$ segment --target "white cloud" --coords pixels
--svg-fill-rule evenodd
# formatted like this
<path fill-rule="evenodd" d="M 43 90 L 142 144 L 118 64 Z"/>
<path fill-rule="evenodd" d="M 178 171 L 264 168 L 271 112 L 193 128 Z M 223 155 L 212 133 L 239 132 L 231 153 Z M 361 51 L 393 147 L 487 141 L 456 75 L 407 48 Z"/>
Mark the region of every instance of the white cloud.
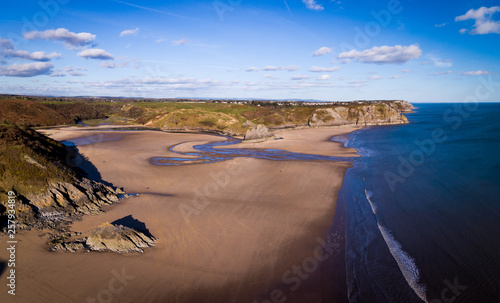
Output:
<path fill-rule="evenodd" d="M 251 72 L 260 70 L 256 67 L 251 67 L 244 70 L 247 72 Z"/>
<path fill-rule="evenodd" d="M 188 40 L 186 39 L 182 39 L 178 40 L 173 42 L 173 43 L 175 46 L 179 46 L 187 44 Z"/>
<path fill-rule="evenodd" d="M 53 52 L 47 55 L 44 51 L 39 51 L 31 53 L 27 51 L 19 50 L 16 51 L 12 50 L 7 50 L 4 52 L 4 56 L 8 58 L 18 58 L 36 61 L 40 61 L 44 62 L 49 61 L 54 58 L 57 58 L 61 57 L 61 53 Z"/>
<path fill-rule="evenodd" d="M 64 28 L 60 28 L 55 30 L 53 29 L 42 31 L 32 31 L 25 34 L 24 38 L 28 40 L 34 40 L 39 39 L 50 40 L 61 41 L 68 47 L 73 49 L 85 46 L 92 43 L 95 39 L 96 36 L 92 34 L 84 32 L 80 33 L 75 33 L 71 32 Z"/>
<path fill-rule="evenodd" d="M 337 58 L 347 60 L 354 59 L 362 63 L 389 64 L 401 64 L 413 59 L 420 57 L 422 51 L 416 43 L 412 45 L 406 46 L 397 45 L 393 46 L 387 46 L 375 47 L 361 51 L 352 50 L 347 52 L 343 52 L 339 54 Z"/>
<path fill-rule="evenodd" d="M 461 73 L 463 75 L 473 76 L 484 75 L 488 75 L 492 74 L 492 72 L 483 70 L 478 70 L 474 71 L 469 71 Z"/>
<path fill-rule="evenodd" d="M 278 79 L 272 75 L 268 74 L 262 76 L 265 78 L 272 79 Z"/>
<path fill-rule="evenodd" d="M 306 4 L 306 8 L 307 8 L 311 10 L 317 10 L 319 11 L 324 10 L 324 7 L 319 4 L 317 4 L 315 0 L 302 0 L 303 3 Z"/>
<path fill-rule="evenodd" d="M 332 52 L 332 49 L 328 47 L 322 47 L 320 48 L 313 53 L 312 56 L 321 56 Z"/>
<path fill-rule="evenodd" d="M 102 49 L 88 49 L 82 51 L 78 53 L 78 57 L 79 56 L 86 59 L 109 60 L 111 60 L 115 57 L 111 54 Z"/>
<path fill-rule="evenodd" d="M 331 78 L 331 76 L 327 74 L 323 74 L 325 75 L 321 75 L 321 76 L 315 79 L 319 80 L 327 80 Z"/>
<path fill-rule="evenodd" d="M 466 14 L 456 17 L 455 21 L 475 20 L 474 28 L 469 33 L 473 35 L 478 34 L 488 34 L 493 33 L 500 34 L 500 21 L 492 20 L 492 15 L 497 12 L 500 12 L 500 6 L 494 6 L 489 8 L 485 7 L 481 7 L 477 9 L 470 9 Z M 464 34 L 467 30 L 462 28 L 459 33 Z"/>
<path fill-rule="evenodd" d="M 341 69 L 342 68 L 338 66 L 330 67 L 323 67 L 313 66 L 308 70 L 311 72 L 332 72 L 337 71 Z"/>
<path fill-rule="evenodd" d="M 398 75 L 400 74 L 396 75 L 392 76 L 394 77 L 390 77 L 393 79 L 399 79 L 403 78 L 403 75 Z"/>
<path fill-rule="evenodd" d="M 399 71 L 402 73 L 410 73 L 414 71 L 410 69 L 409 69 L 404 69 Z"/>
<path fill-rule="evenodd" d="M 309 76 L 301 75 L 295 75 L 290 78 L 293 80 L 302 80 L 309 79 Z"/>
<path fill-rule="evenodd" d="M 0 67 L 0 75 L 6 76 L 19 77 L 31 77 L 41 75 L 47 75 L 51 73 L 53 66 L 53 64 L 49 62 L 38 62 L 36 63 L 19 64 L 15 64 L 5 67 Z"/>
<path fill-rule="evenodd" d="M 468 30 L 464 28 L 462 29 L 460 29 L 459 32 L 460 34 L 464 34 L 468 32 Z"/>
<path fill-rule="evenodd" d="M 155 43 L 161 43 L 165 42 L 165 39 L 159 39 L 155 40 Z"/>
<path fill-rule="evenodd" d="M 443 59 L 438 56 L 431 54 L 432 55 L 427 55 L 426 58 L 428 58 L 428 61 L 421 62 L 422 65 L 427 65 L 432 64 L 437 67 L 444 67 L 444 68 L 453 66 L 453 60 L 449 59 Z"/>
<path fill-rule="evenodd" d="M 381 79 L 381 76 L 379 75 L 374 75 L 367 78 L 370 80 L 376 80 Z"/>
<path fill-rule="evenodd" d="M 134 28 L 136 29 L 131 29 L 125 30 L 120 33 L 120 37 L 131 36 L 135 36 L 139 33 L 140 29 L 138 28 Z"/>
<path fill-rule="evenodd" d="M 450 74 L 454 71 L 449 70 L 447 71 L 441 71 L 433 73 L 434 76 L 445 75 Z"/>
<path fill-rule="evenodd" d="M 443 23 L 439 24 L 435 24 L 435 27 L 440 28 L 438 27 L 443 27 L 447 25 L 447 23 Z"/>
<path fill-rule="evenodd" d="M 273 66 L 270 65 L 263 67 L 262 70 L 267 71 L 296 71 L 300 68 L 299 67 L 294 65 L 284 66 Z"/>

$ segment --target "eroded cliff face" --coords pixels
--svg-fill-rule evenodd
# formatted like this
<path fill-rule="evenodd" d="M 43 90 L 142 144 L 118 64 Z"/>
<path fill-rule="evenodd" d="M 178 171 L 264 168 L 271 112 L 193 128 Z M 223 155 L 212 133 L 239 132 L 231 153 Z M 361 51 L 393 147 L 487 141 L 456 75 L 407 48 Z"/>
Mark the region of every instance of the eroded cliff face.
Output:
<path fill-rule="evenodd" d="M 125 193 L 122 190 L 113 188 L 102 183 L 90 180 L 85 177 L 80 179 L 75 179 L 73 183 L 65 182 L 56 182 L 50 183 L 48 189 L 41 193 L 27 195 L 20 198 L 16 206 L 17 220 L 18 227 L 23 229 L 36 228 L 53 228 L 64 225 L 85 214 L 97 214 L 101 212 L 101 207 L 115 203 L 119 201 L 119 196 Z"/>
<path fill-rule="evenodd" d="M 345 106 L 341 106 L 329 108 L 318 109 L 314 111 L 312 116 L 309 120 L 308 125 L 312 127 L 331 126 L 361 126 L 376 125 L 399 124 L 404 124 L 409 122 L 402 113 L 411 112 L 414 107 L 406 101 L 393 101 L 389 103 L 381 103 L 369 105 Z"/>

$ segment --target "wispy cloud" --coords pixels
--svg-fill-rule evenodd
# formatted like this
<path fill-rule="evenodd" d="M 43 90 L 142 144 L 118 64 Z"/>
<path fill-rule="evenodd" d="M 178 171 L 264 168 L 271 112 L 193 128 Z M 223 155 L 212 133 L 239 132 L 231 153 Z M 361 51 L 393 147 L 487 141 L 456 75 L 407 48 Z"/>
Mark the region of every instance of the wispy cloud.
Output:
<path fill-rule="evenodd" d="M 428 56 L 428 57 L 436 67 L 449 67 L 453 66 L 452 60 L 448 59 L 442 59 L 438 57 L 432 55 Z M 425 62 L 421 63 L 424 64 L 424 63 Z"/>
<path fill-rule="evenodd" d="M 460 74 L 465 75 L 471 76 L 488 75 L 492 74 L 492 72 L 484 70 L 478 70 L 474 71 L 469 71 L 460 73 Z"/>
<path fill-rule="evenodd" d="M 420 57 L 422 51 L 416 43 L 412 45 L 406 46 L 397 45 L 393 46 L 385 46 L 375 47 L 361 51 L 353 50 L 347 52 L 343 52 L 339 54 L 337 58 L 347 60 L 354 59 L 359 62 L 364 63 L 387 64 L 401 64 L 413 59 Z"/>
<path fill-rule="evenodd" d="M 103 62 L 99 65 L 102 67 L 110 69 L 121 68 L 127 67 L 130 63 L 130 61 L 125 61 L 120 63 L 110 62 Z"/>
<path fill-rule="evenodd" d="M 140 29 L 138 28 L 134 28 L 136 29 L 131 29 L 125 30 L 120 33 L 120 37 L 131 36 L 136 36 L 140 31 Z"/>
<path fill-rule="evenodd" d="M 187 18 L 187 17 L 164 11 L 151 8 L 134 4 L 132 3 L 127 2 L 118 0 L 108 0 L 110 1 L 122 4 L 140 9 L 149 11 L 163 14 L 177 17 L 182 18 Z"/>
<path fill-rule="evenodd" d="M 184 45 L 188 43 L 188 40 L 186 39 L 178 39 L 180 40 L 173 41 L 173 44 L 176 46 L 180 46 Z"/>
<path fill-rule="evenodd" d="M 331 76 L 327 74 L 323 74 L 325 75 L 322 75 L 316 78 L 318 80 L 327 80 L 331 78 Z"/>
<path fill-rule="evenodd" d="M 439 71 L 432 74 L 433 76 L 437 76 L 450 74 L 454 72 L 450 70 L 447 71 Z"/>
<path fill-rule="evenodd" d="M 320 11 L 325 9 L 324 8 L 324 7 L 316 2 L 315 0 L 302 0 L 302 1 L 306 6 L 307 9 Z"/>
<path fill-rule="evenodd" d="M 301 75 L 295 75 L 290 78 L 293 80 L 302 80 L 309 79 L 309 76 Z"/>
<path fill-rule="evenodd" d="M 321 56 L 332 52 L 332 49 L 328 47 L 322 47 L 320 48 L 313 53 L 312 56 Z"/>
<path fill-rule="evenodd" d="M 250 67 L 244 70 L 247 72 L 252 72 L 260 70 L 256 67 Z"/>
<path fill-rule="evenodd" d="M 325 67 L 313 66 L 308 70 L 311 72 L 332 72 L 340 70 L 342 68 L 339 66 L 329 67 Z"/>
<path fill-rule="evenodd" d="M 300 68 L 299 67 L 294 65 L 284 66 L 275 66 L 270 65 L 263 67 L 262 70 L 267 71 L 296 71 Z"/>

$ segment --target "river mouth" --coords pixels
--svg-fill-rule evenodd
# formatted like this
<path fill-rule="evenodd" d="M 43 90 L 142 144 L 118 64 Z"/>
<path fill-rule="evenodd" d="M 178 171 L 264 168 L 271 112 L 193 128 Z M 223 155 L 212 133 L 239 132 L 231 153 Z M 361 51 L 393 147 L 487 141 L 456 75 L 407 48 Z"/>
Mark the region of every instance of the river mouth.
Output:
<path fill-rule="evenodd" d="M 225 161 L 239 157 L 246 157 L 258 159 L 262 159 L 280 161 L 329 161 L 354 162 L 360 159 L 356 157 L 341 157 L 327 156 L 290 152 L 285 150 L 275 149 L 245 148 L 217 148 L 221 146 L 230 146 L 242 143 L 242 140 L 229 137 L 220 136 L 226 139 L 192 146 L 197 152 L 183 152 L 175 150 L 177 145 L 171 146 L 170 151 L 179 155 L 179 157 L 151 157 L 150 163 L 156 165 L 168 165 L 173 166 L 178 165 L 205 164 Z"/>

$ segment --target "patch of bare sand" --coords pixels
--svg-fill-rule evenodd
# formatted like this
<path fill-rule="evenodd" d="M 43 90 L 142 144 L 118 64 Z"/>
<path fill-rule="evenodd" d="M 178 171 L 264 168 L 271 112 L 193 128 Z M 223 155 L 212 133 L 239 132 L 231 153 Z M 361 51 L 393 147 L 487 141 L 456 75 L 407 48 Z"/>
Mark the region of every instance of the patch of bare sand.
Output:
<path fill-rule="evenodd" d="M 274 135 L 278 138 L 283 138 L 278 140 L 272 140 L 256 143 L 248 143 L 244 142 L 238 145 L 224 146 L 220 146 L 216 148 L 249 148 L 272 149 L 283 149 L 292 152 L 329 156 L 355 157 L 359 156 L 356 150 L 351 148 L 345 148 L 342 143 L 330 141 L 333 136 L 343 135 L 358 129 L 357 127 L 342 127 L 340 128 L 312 128 L 289 130 L 280 130 L 275 132 Z"/>
<path fill-rule="evenodd" d="M 307 273 L 302 266 L 306 259 L 316 258 L 318 239 L 324 239 L 332 222 L 337 194 L 349 164 L 340 162 L 273 161 L 248 158 L 236 158 L 228 161 L 210 164 L 175 166 L 156 166 L 149 163 L 150 157 L 167 155 L 169 146 L 193 140 L 220 140 L 216 136 L 193 134 L 176 134 L 157 132 L 125 132 L 120 140 L 99 142 L 78 148 L 97 167 L 103 179 L 125 189 L 128 193 L 143 192 L 140 197 L 128 199 L 106 208 L 106 213 L 95 216 L 88 216 L 73 225 L 73 230 L 87 233 L 99 224 L 116 220 L 129 215 L 145 223 L 151 234 L 159 239 L 156 246 L 146 250 L 144 254 L 119 255 L 112 253 L 93 253 L 77 254 L 48 252 L 38 230 L 18 234 L 17 295 L 13 298 L 4 292 L 0 293 L 0 300 L 10 302 L 88 302 L 100 302 L 194 302 L 259 302 L 276 294 L 275 289 L 282 290 L 288 302 L 319 302 L 330 299 L 327 290 L 329 269 L 321 266 Z M 75 134 L 58 134 L 59 138 L 70 137 Z M 302 145 L 299 150 L 313 154 Z M 294 266 L 302 267 L 300 276 Z M 339 148 L 335 155 L 342 154 Z"/>

